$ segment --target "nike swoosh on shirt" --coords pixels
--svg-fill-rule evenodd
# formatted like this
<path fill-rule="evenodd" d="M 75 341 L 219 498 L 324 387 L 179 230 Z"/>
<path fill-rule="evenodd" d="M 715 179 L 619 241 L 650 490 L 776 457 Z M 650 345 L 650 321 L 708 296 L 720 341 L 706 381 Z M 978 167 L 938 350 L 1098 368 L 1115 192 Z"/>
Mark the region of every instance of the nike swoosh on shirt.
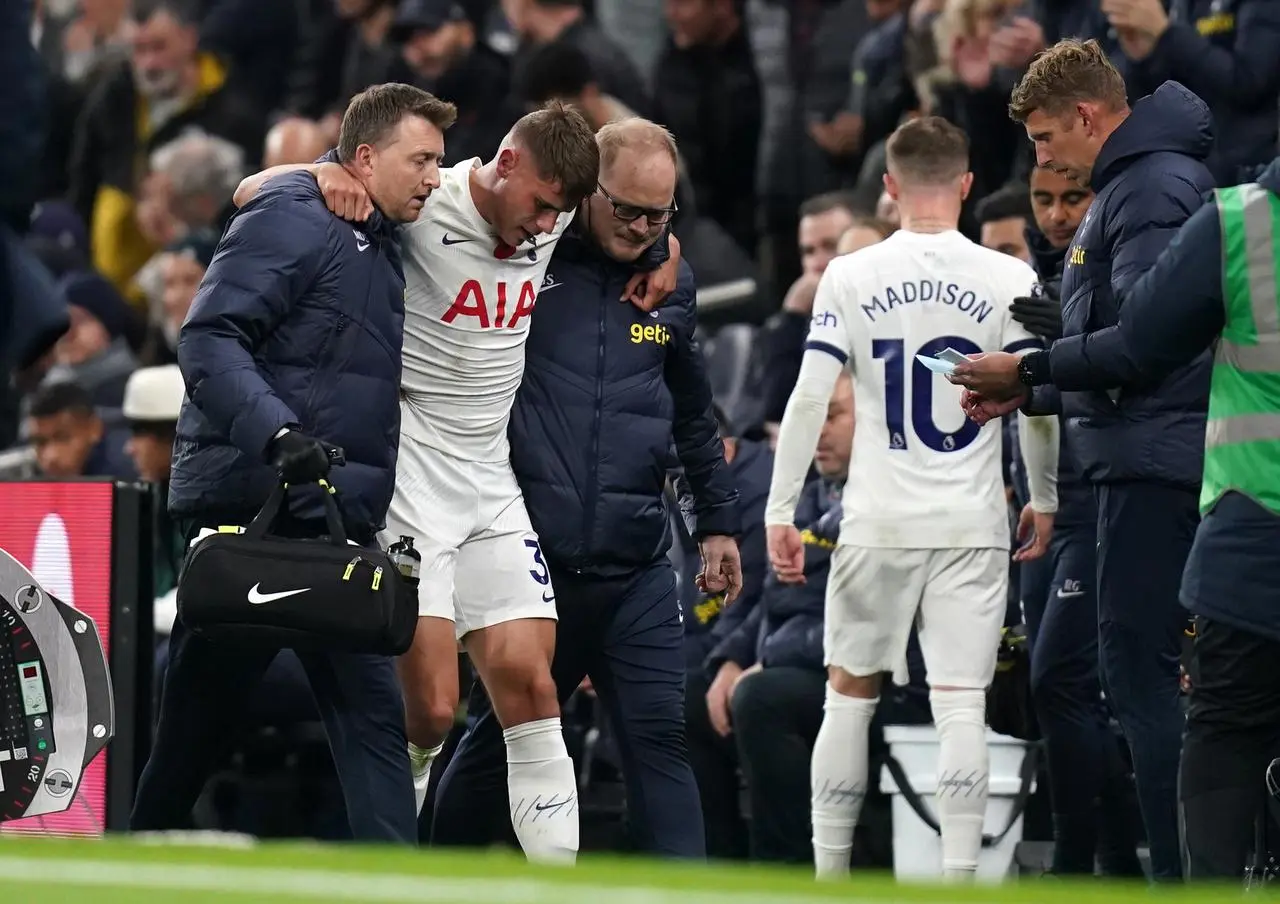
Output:
<path fill-rule="evenodd" d="M 260 592 L 260 584 L 256 584 L 248 591 L 247 600 L 251 605 L 262 605 L 274 601 L 297 595 L 306 592 L 312 588 L 306 588 L 270 593 L 264 593 Z"/>
<path fill-rule="evenodd" d="M 442 244 L 446 246 L 472 241 L 467 238 L 463 238 L 451 239 L 447 233 L 442 238 Z"/>

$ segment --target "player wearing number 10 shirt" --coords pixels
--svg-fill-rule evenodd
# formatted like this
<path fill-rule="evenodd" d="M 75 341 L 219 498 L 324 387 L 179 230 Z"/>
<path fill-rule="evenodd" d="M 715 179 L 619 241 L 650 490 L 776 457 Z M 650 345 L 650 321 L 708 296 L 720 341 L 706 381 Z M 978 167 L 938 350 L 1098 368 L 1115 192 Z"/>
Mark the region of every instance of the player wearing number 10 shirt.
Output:
<path fill-rule="evenodd" d="M 940 118 L 928 117 L 900 126 L 888 143 L 887 187 L 898 203 L 903 228 L 887 240 L 831 262 L 817 292 L 801 373 L 781 426 L 766 518 L 771 562 L 782 582 L 797 579 L 794 508 L 836 379 L 845 367 L 853 372 L 856 418 L 852 457 L 843 495 L 844 516 L 828 582 L 824 621 L 824 651 L 829 675 L 822 727 L 814 746 L 812 769 L 813 844 L 819 877 L 847 872 L 853 832 L 867 785 L 867 734 L 884 672 L 893 672 L 903 660 L 910 632 L 916 626 L 925 661 L 940 744 L 937 812 L 942 830 L 942 868 L 953 877 L 973 876 L 980 851 L 987 794 L 988 757 L 985 739 L 985 690 L 993 676 L 1006 606 L 1010 539 L 1001 468 L 1000 426 L 977 427 L 957 409 L 959 389 L 917 360 L 951 348 L 963 354 L 1031 349 L 1040 345 L 1007 310 L 1013 298 L 1026 295 L 1037 279 L 1027 264 L 970 242 L 955 229 L 971 182 L 966 135 Z M 1021 556 L 1043 554 L 1056 506 L 1057 424 L 1052 418 L 1035 418 L 1020 426 L 1038 533 Z"/>

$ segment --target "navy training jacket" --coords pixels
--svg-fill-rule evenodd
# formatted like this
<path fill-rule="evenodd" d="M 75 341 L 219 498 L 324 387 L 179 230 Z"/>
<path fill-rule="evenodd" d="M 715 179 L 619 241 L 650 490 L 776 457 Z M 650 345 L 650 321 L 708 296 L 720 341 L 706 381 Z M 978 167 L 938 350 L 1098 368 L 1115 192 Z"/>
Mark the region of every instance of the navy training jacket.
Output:
<path fill-rule="evenodd" d="M 665 557 L 671 541 L 663 492 L 668 470 L 678 458 L 695 498 L 693 535 L 739 535 L 738 492 L 723 455 L 701 351 L 693 335 L 696 325 L 695 288 L 692 270 L 682 262 L 677 288 L 662 307 L 648 314 L 620 300 L 626 282 L 641 265 L 614 261 L 574 228 L 559 241 L 541 288 L 527 343 L 524 376 L 513 407 L 509 430 L 512 466 L 546 557 L 557 566 L 580 572 L 617 576 Z"/>
<path fill-rule="evenodd" d="M 394 226 L 375 213 L 369 222 L 354 226 L 329 213 L 314 178 L 303 171 L 275 178 L 234 216 L 206 273 L 180 335 L 177 355 L 188 393 L 178 420 L 168 510 L 175 516 L 252 512 L 262 506 L 278 479 L 266 459 L 267 445 L 282 427 L 292 424 L 308 435 L 343 448 L 348 462 L 331 473 L 349 529 L 371 534 L 382 527 L 393 489 L 400 423 L 399 404 L 405 287 Z M 290 512 L 301 519 L 324 517 L 318 489 L 290 493 Z"/>
<path fill-rule="evenodd" d="M 1105 142 L 1095 164 L 1091 182 L 1096 195 L 1070 246 L 1062 279 L 1063 335 L 1068 337 L 1116 325 L 1126 292 L 1154 263 L 1178 229 L 1202 204 L 1214 181 L 1204 162 L 1214 144 L 1210 111 L 1200 99 L 1178 83 L 1168 81 L 1153 94 L 1137 102 L 1130 115 Z M 1085 479 L 1095 484 L 1144 479 L 1194 489 L 1200 485 L 1210 368 L 1208 353 L 1161 381 L 1128 383 L 1113 396 L 1106 391 L 1064 392 L 1061 403 L 1071 449 Z M 1056 372 L 1066 351 L 1055 346 L 1050 357 Z"/>

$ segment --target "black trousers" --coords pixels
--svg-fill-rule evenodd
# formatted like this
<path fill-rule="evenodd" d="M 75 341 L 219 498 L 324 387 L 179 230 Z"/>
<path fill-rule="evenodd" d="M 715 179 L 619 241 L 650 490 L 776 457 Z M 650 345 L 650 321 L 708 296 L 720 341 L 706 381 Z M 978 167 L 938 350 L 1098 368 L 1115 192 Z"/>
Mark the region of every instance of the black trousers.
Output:
<path fill-rule="evenodd" d="M 1113 712 L 1124 732 L 1132 757 L 1137 793 L 1151 853 L 1152 875 L 1158 880 L 1180 880 L 1182 871 L 1178 830 L 1178 786 L 1179 753 L 1184 725 L 1180 687 L 1180 659 L 1187 614 L 1178 601 L 1182 574 L 1199 520 L 1197 493 L 1149 482 L 1098 485 L 1098 625 L 1103 684 Z"/>
<path fill-rule="evenodd" d="M 752 860 L 804 864 L 812 864 L 810 764 L 813 746 L 822 722 L 827 674 L 819 670 L 778 665 L 743 678 L 731 698 L 732 735 L 722 739 L 711 727 L 704 699 L 708 684 L 701 672 L 690 673 L 688 706 L 690 747 L 706 818 L 708 855 L 715 858 Z M 927 698 L 885 683 L 870 733 L 869 756 L 874 761 L 886 751 L 882 727 L 891 724 L 927 724 L 931 719 Z M 740 767 L 747 786 L 750 814 L 749 831 L 740 815 L 737 771 Z M 878 774 L 868 778 L 878 784 Z"/>
<path fill-rule="evenodd" d="M 697 859 L 705 856 L 702 814 L 685 738 L 683 622 L 677 598 L 675 573 L 666 559 L 621 578 L 590 577 L 551 567 L 558 619 L 556 650 L 552 670 L 562 705 L 569 698 L 588 675 L 605 710 L 619 749 L 626 787 L 629 826 L 638 849 L 665 856 Z M 439 783 L 432 832 L 432 844 L 482 846 L 493 842 L 509 819 L 503 732 L 479 681 L 469 698 L 469 727 Z"/>
<path fill-rule="evenodd" d="M 1189 880 L 1239 880 L 1255 842 L 1255 823 L 1262 813 L 1266 797 L 1265 770 L 1272 759 L 1280 755 L 1280 642 L 1198 616 L 1189 674 L 1192 684 L 1180 774 L 1180 795 L 1186 874 Z"/>
<path fill-rule="evenodd" d="M 133 831 L 180 829 L 189 826 L 192 809 L 211 773 L 224 758 L 238 728 L 242 726 L 263 678 L 279 651 L 275 646 L 212 642 L 192 634 L 178 618 L 172 632 L 153 749 L 140 778 L 130 822 Z M 298 654 L 327 732 L 355 840 L 417 843 L 417 830 L 404 724 L 404 703 L 391 657 L 302 651 Z M 287 521 L 274 532 L 296 536 L 317 535 L 324 529 Z M 208 520 L 210 524 L 248 522 L 221 518 Z M 199 524 L 187 529 L 187 537 L 194 536 Z"/>
<path fill-rule="evenodd" d="M 1110 727 L 1110 714 L 1103 700 L 1099 671 L 1095 533 L 1092 525 L 1055 531 L 1049 556 L 1023 566 L 1041 566 L 1048 574 L 1044 585 L 1024 581 L 1024 607 L 1031 649 L 1031 692 L 1037 720 L 1043 734 L 1054 820 L 1054 873 L 1093 875 L 1096 855 L 1104 875 L 1142 875 L 1136 852 L 1137 810 L 1119 740 Z"/>

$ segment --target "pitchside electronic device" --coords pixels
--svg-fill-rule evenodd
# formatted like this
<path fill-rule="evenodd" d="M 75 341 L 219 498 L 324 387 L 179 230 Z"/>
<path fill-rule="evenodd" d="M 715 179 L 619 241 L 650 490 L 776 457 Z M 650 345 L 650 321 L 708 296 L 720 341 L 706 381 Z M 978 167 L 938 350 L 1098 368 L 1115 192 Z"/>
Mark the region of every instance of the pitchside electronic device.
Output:
<path fill-rule="evenodd" d="M 60 812 L 71 806 L 86 767 L 109 743 L 115 733 L 113 697 L 107 664 L 97 627 L 90 617 L 56 598 L 39 584 L 29 570 L 4 550 L 0 550 L 0 658 L 0 821 Z"/>

